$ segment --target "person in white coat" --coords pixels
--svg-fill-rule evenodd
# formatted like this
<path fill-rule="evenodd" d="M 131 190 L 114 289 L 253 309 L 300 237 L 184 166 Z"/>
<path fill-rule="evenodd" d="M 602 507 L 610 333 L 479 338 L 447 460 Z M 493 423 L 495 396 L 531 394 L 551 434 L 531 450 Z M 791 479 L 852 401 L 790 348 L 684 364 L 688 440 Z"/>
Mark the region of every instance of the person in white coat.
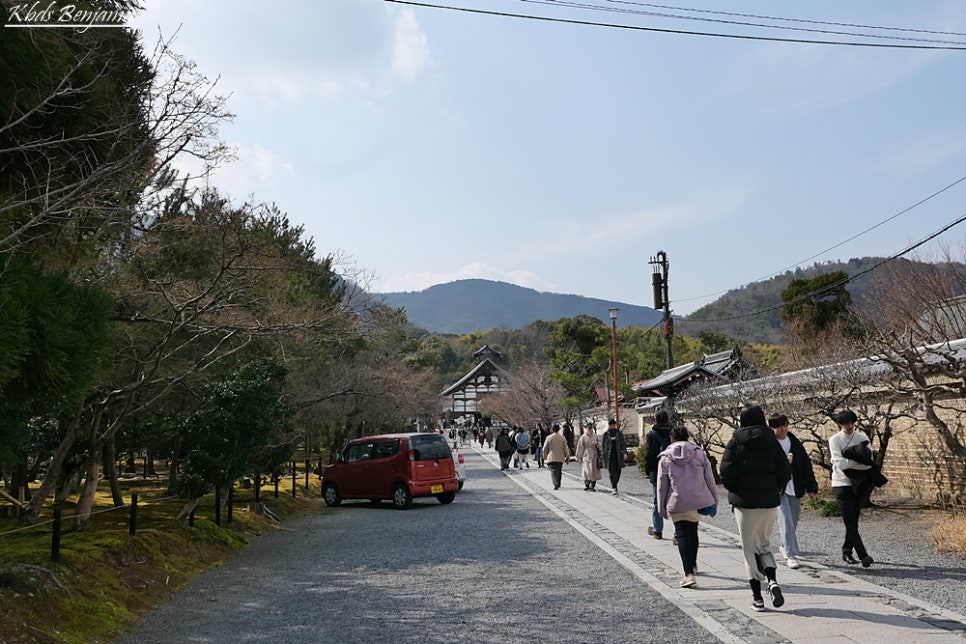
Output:
<path fill-rule="evenodd" d="M 581 473 L 585 486 L 585 491 L 596 491 L 596 482 L 602 479 L 601 470 L 601 445 L 594 429 L 593 423 L 586 423 L 585 432 L 577 441 L 576 450 L 576 459 L 581 465 Z"/>

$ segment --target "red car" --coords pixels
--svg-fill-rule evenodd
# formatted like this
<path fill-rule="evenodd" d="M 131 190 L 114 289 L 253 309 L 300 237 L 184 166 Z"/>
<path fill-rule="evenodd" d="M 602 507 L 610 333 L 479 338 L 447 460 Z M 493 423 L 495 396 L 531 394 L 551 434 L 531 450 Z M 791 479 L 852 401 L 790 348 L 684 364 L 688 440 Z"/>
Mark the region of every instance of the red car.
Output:
<path fill-rule="evenodd" d="M 337 506 L 345 499 L 368 499 L 372 501 L 391 500 L 396 508 L 405 509 L 411 507 L 413 499 L 418 497 L 435 496 L 440 503 L 447 504 L 453 501 L 460 486 L 455 469 L 453 454 L 444 437 L 434 433 L 412 433 L 363 437 L 349 442 L 340 454 L 336 462 L 325 469 L 322 482 L 322 495 L 327 506 Z"/>

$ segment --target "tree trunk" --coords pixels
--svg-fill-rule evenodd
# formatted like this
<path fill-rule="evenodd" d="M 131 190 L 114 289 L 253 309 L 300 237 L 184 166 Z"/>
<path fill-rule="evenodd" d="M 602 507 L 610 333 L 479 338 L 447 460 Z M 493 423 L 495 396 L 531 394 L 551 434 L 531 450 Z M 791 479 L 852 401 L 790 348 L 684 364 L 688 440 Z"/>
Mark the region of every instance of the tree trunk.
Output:
<path fill-rule="evenodd" d="M 196 507 L 202 498 L 200 497 L 193 499 L 189 500 L 182 508 L 177 515 L 176 520 L 180 522 L 187 518 Z"/>
<path fill-rule="evenodd" d="M 24 521 L 34 522 L 39 514 L 40 508 L 46 500 L 54 492 L 55 486 L 59 478 L 66 458 L 76 439 L 80 419 L 78 414 L 69 421 L 66 433 L 55 451 L 41 485 L 31 496 L 26 512 L 21 515 Z"/>
<path fill-rule="evenodd" d="M 179 461 L 181 441 L 180 431 L 175 436 L 173 442 L 170 464 L 168 486 L 168 494 L 173 493 L 175 486 L 175 481 L 178 474 L 180 465 Z"/>
<path fill-rule="evenodd" d="M 87 478 L 78 502 L 77 515 L 77 528 L 80 530 L 86 530 L 89 526 L 90 517 L 102 468 L 101 459 L 102 461 L 103 447 L 95 444 L 90 451 L 90 458 L 87 469 Z"/>
<path fill-rule="evenodd" d="M 115 441 L 113 436 L 107 441 L 103 451 L 104 467 L 105 475 L 109 481 L 114 507 L 121 507 L 126 505 L 120 488 L 116 458 Z"/>

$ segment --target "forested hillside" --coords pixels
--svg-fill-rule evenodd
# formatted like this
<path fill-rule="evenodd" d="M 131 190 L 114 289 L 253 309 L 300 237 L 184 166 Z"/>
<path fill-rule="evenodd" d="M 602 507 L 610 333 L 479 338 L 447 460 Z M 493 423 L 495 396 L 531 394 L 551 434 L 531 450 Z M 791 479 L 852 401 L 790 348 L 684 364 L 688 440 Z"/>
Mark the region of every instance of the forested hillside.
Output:
<path fill-rule="evenodd" d="M 607 309 L 614 305 L 620 309 L 618 324 L 620 328 L 631 326 L 652 327 L 660 323 L 662 312 L 651 308 L 573 295 L 546 293 L 505 283 L 479 279 L 470 279 L 434 286 L 419 292 L 398 292 L 379 295 L 391 306 L 405 308 L 408 320 L 413 325 L 431 332 L 461 334 L 498 329 L 519 329 L 536 320 L 550 321 L 584 315 L 608 321 Z M 858 310 L 869 309 L 865 291 L 871 281 L 886 271 L 907 270 L 913 265 L 932 266 L 900 259 L 885 263 L 884 258 L 866 257 L 842 262 L 830 262 L 792 271 L 729 291 L 717 300 L 683 318 L 676 318 L 676 333 L 695 337 L 702 331 L 710 331 L 750 343 L 781 344 L 785 341 L 781 325 L 781 294 L 794 279 L 811 279 L 822 274 L 841 271 L 854 278 L 847 287 Z M 672 311 L 675 292 L 671 289 Z"/>

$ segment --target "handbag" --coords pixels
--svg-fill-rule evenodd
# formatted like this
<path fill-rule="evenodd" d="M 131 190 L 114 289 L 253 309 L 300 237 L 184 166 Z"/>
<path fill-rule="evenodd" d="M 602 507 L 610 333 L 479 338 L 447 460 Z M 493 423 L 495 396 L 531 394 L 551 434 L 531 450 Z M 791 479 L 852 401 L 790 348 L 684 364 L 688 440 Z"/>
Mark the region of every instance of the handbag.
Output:
<path fill-rule="evenodd" d="M 715 517 L 716 513 L 717 504 L 713 504 L 704 508 L 698 509 L 699 515 L 706 516 Z"/>

